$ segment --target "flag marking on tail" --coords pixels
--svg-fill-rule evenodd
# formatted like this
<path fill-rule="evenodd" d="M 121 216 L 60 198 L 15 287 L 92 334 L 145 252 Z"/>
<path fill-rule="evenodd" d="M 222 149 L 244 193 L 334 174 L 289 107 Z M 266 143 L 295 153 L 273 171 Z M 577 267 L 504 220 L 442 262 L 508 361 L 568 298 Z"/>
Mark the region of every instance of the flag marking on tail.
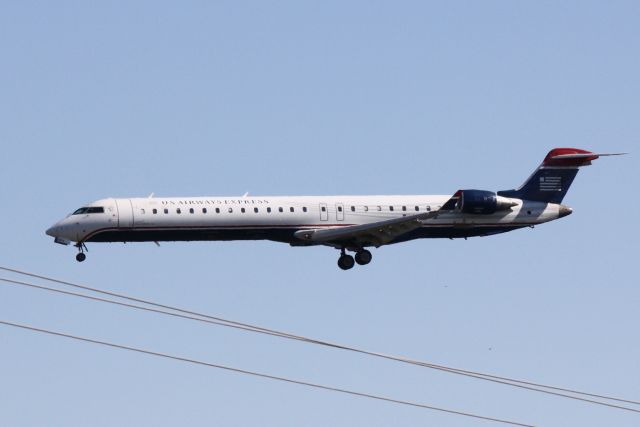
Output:
<path fill-rule="evenodd" d="M 558 176 L 541 176 L 540 179 L 540 191 L 562 191 L 562 178 Z"/>

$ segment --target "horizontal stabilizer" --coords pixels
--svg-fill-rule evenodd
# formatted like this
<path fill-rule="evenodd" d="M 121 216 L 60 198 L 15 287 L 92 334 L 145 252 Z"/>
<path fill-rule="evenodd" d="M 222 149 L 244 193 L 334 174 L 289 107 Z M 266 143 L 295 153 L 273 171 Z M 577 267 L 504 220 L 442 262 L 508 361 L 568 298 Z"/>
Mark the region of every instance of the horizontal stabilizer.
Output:
<path fill-rule="evenodd" d="M 587 166 L 591 164 L 591 161 L 595 160 L 603 156 L 613 156 L 624 155 L 628 153 L 595 153 L 580 149 L 570 148 L 557 148 L 550 151 L 544 160 L 542 166 L 571 167 L 576 167 Z"/>
<path fill-rule="evenodd" d="M 591 153 L 589 154 L 572 154 L 558 155 L 553 157 L 554 159 L 558 159 L 563 158 L 561 159 L 574 158 L 598 157 L 605 156 L 612 156 L 625 155 L 629 153 Z"/>

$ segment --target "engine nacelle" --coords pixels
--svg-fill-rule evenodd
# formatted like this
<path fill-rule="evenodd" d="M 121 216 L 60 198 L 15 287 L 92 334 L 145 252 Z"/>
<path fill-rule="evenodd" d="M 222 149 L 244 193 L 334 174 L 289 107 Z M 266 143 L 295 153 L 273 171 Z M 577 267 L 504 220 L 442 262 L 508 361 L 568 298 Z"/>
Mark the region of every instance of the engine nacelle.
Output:
<path fill-rule="evenodd" d="M 508 210 L 517 205 L 518 203 L 506 197 L 499 196 L 494 192 L 482 190 L 462 190 L 457 206 L 460 211 L 464 213 L 485 215 L 492 214 L 498 211 Z"/>

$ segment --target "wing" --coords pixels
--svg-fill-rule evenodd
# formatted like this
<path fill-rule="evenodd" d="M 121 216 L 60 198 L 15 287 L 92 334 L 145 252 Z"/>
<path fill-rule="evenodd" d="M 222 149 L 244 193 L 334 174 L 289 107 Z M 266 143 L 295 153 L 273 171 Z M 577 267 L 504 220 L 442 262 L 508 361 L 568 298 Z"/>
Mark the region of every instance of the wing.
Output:
<path fill-rule="evenodd" d="M 380 246 L 389 243 L 400 236 L 406 233 L 421 227 L 424 221 L 436 218 L 443 211 L 450 210 L 457 200 L 458 192 L 438 210 L 434 211 L 384 220 L 365 224 L 349 226 L 318 229 L 310 229 L 297 231 L 294 235 L 302 241 L 338 247 L 355 248 L 361 248 L 367 246 Z"/>

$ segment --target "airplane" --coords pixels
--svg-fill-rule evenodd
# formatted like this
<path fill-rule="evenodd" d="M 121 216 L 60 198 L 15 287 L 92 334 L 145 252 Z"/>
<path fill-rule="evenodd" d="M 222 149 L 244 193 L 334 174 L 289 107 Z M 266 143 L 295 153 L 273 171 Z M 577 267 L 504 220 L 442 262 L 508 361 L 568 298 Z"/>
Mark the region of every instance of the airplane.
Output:
<path fill-rule="evenodd" d="M 494 235 L 559 219 L 573 213 L 571 208 L 561 204 L 580 167 L 587 166 L 600 157 L 627 154 L 623 153 L 597 154 L 586 150 L 573 148 L 555 148 L 550 151 L 539 166 L 520 188 L 495 192 L 475 189 L 460 189 L 452 195 L 328 196 L 262 197 L 245 195 L 241 197 L 182 197 L 106 198 L 88 204 L 78 209 L 46 230 L 46 234 L 53 237 L 55 242 L 65 245 L 75 242 L 77 262 L 86 260 L 87 242 L 141 242 L 190 241 L 269 240 L 296 246 L 322 245 L 339 249 L 338 267 L 344 270 L 350 270 L 355 264 L 366 265 L 372 260 L 371 248 L 422 238 L 463 238 Z"/>

